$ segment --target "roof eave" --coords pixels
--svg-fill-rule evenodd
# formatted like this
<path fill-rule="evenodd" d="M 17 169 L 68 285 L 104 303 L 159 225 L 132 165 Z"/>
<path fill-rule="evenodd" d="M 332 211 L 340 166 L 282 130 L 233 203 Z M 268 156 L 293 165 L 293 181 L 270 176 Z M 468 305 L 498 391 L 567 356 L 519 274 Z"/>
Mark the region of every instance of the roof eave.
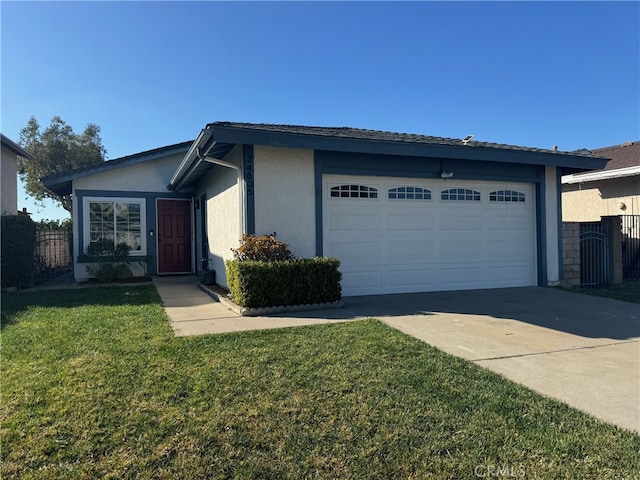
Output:
<path fill-rule="evenodd" d="M 203 151 L 205 151 L 207 147 L 214 143 L 212 136 L 213 132 L 208 124 L 199 134 L 190 147 L 171 179 L 167 187 L 168 190 L 173 191 L 179 190 L 187 178 L 189 173 L 195 169 L 200 162 Z"/>
<path fill-rule="evenodd" d="M 562 177 L 562 184 L 574 184 L 585 183 L 618 178 L 622 178 L 640 175 L 640 166 L 636 166 L 634 167 L 630 167 L 612 170 L 603 170 L 587 173 L 568 175 Z"/>
<path fill-rule="evenodd" d="M 465 159 L 480 161 L 490 161 L 510 163 L 526 163 L 538 165 L 548 165 L 567 168 L 576 171 L 583 171 L 604 168 L 608 159 L 558 152 L 529 151 L 505 148 L 494 148 L 486 146 L 433 144 L 418 142 L 410 142 L 342 137 L 286 132 L 281 132 L 214 124 L 207 125 L 207 129 L 212 131 L 217 141 L 226 143 L 264 145 L 282 147 L 375 154 L 426 157 Z"/>
<path fill-rule="evenodd" d="M 35 161 L 36 159 L 34 156 L 12 140 L 4 135 L 5 134 L 0 134 L 0 143 L 7 148 L 12 151 L 17 155 L 32 161 Z"/>

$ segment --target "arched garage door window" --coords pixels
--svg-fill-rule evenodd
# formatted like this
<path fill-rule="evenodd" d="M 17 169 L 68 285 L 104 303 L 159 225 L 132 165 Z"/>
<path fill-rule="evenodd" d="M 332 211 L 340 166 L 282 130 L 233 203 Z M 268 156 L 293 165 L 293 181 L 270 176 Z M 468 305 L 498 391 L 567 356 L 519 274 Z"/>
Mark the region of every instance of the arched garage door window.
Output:
<path fill-rule="evenodd" d="M 331 187 L 330 196 L 336 198 L 334 197 L 343 198 L 378 198 L 378 192 L 376 188 L 371 187 L 364 185 L 358 185 L 350 184 L 348 185 L 340 185 Z"/>
<path fill-rule="evenodd" d="M 526 198 L 524 193 L 519 192 L 510 190 L 502 190 L 490 192 L 489 197 L 490 202 L 525 202 Z"/>
<path fill-rule="evenodd" d="M 458 188 L 452 188 L 454 189 L 443 190 L 441 194 L 441 200 L 450 201 L 481 201 L 480 192 L 474 190 Z"/>

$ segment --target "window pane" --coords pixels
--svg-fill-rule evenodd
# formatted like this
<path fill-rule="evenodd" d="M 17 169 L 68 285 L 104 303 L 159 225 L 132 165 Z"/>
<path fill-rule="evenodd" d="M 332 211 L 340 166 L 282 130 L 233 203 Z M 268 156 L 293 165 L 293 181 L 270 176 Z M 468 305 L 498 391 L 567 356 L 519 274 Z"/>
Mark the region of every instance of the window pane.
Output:
<path fill-rule="evenodd" d="M 117 243 L 125 243 L 130 246 L 133 251 L 141 250 L 141 227 L 140 204 L 136 203 L 116 203 L 117 216 L 116 229 L 116 239 Z"/>
<path fill-rule="evenodd" d="M 114 237 L 114 219 L 113 204 L 110 202 L 91 202 L 89 205 L 89 220 L 90 242 L 95 243 L 101 241 L 113 241 Z"/>

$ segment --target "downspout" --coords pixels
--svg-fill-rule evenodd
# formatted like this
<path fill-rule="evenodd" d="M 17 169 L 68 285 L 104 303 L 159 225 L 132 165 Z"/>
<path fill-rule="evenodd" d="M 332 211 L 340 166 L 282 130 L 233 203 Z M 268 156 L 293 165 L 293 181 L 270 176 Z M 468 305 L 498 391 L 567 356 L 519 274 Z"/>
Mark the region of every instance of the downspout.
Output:
<path fill-rule="evenodd" d="M 206 162 L 224 167 L 229 168 L 236 170 L 237 174 L 237 178 L 239 189 L 239 207 L 240 211 L 239 230 L 240 238 L 245 231 L 245 217 L 244 194 L 242 171 L 241 167 L 229 162 L 211 157 L 207 157 L 205 153 L 205 155 L 202 159 Z"/>

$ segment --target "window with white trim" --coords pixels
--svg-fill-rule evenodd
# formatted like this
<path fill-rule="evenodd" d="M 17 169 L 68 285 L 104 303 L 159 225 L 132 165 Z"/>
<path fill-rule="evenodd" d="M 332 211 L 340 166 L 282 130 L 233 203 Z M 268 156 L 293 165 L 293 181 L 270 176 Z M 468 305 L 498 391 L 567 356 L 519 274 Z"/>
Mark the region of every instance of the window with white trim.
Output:
<path fill-rule="evenodd" d="M 489 197 L 489 202 L 525 202 L 526 198 L 525 194 L 517 191 L 507 190 L 501 190 L 499 191 L 490 192 Z"/>
<path fill-rule="evenodd" d="M 84 245 L 85 249 L 92 243 L 96 243 L 100 241 L 113 241 L 114 246 L 120 243 L 125 243 L 131 247 L 130 255 L 146 255 L 145 214 L 146 207 L 144 199 L 118 198 L 85 198 L 84 205 Z"/>
<path fill-rule="evenodd" d="M 450 201 L 481 201 L 480 192 L 474 190 L 458 188 L 452 188 L 454 189 L 443 190 L 441 193 L 441 200 Z"/>
<path fill-rule="evenodd" d="M 338 185 L 330 188 L 330 196 L 334 198 L 378 198 L 378 192 L 376 188 L 363 185 L 348 184 L 350 185 Z"/>
<path fill-rule="evenodd" d="M 421 187 L 407 186 L 399 187 L 392 188 L 388 190 L 388 199 L 411 200 L 431 200 L 431 191 L 427 189 Z"/>

